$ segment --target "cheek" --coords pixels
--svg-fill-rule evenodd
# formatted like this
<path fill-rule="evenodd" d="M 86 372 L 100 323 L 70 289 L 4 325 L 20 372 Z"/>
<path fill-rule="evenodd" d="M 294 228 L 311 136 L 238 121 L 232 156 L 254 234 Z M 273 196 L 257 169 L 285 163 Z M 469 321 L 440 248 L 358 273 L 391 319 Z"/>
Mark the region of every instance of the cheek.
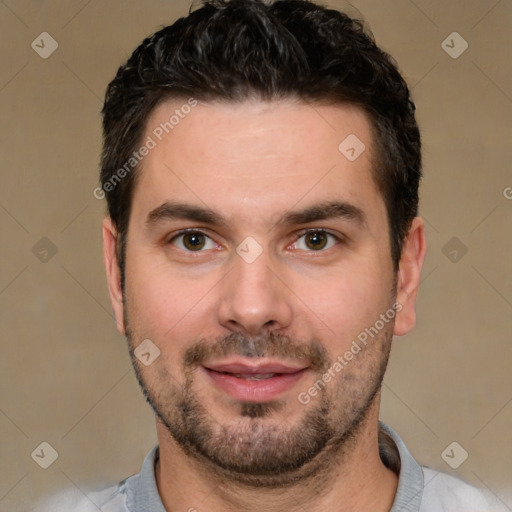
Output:
<path fill-rule="evenodd" d="M 126 271 L 126 292 L 128 303 L 128 314 L 132 328 L 144 336 L 153 336 L 156 340 L 183 339 L 181 333 L 186 332 L 188 340 L 200 335 L 204 322 L 208 300 L 208 291 L 213 290 L 216 282 L 213 275 L 205 275 L 197 279 L 191 279 L 187 276 L 174 271 L 168 262 L 159 263 L 153 258 L 142 255 L 135 255 L 127 260 Z M 198 318 L 203 317 L 203 323 Z"/>
<path fill-rule="evenodd" d="M 358 334 L 366 328 L 374 324 L 380 314 L 385 312 L 390 306 L 391 300 L 389 292 L 390 286 L 387 282 L 390 276 L 382 272 L 378 273 L 368 265 L 360 265 L 339 273 L 331 273 L 324 278 L 317 279 L 314 286 L 308 283 L 297 284 L 296 292 L 307 309 L 304 313 L 322 329 L 326 331 L 328 336 L 331 354 L 344 350 Z"/>

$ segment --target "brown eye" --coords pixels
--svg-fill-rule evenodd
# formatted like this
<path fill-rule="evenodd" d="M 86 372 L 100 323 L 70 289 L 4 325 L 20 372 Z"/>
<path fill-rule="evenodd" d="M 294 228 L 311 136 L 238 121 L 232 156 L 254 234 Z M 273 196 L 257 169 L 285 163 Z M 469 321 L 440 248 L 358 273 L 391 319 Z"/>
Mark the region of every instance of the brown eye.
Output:
<path fill-rule="evenodd" d="M 319 250 L 324 249 L 327 244 L 328 240 L 328 234 L 321 232 L 310 232 L 305 235 L 305 243 L 308 248 L 314 250 Z"/>
<path fill-rule="evenodd" d="M 330 249 L 343 242 L 340 237 L 320 229 L 312 229 L 304 232 L 298 238 L 292 246 L 293 249 L 309 252 L 321 252 Z"/>
<path fill-rule="evenodd" d="M 215 249 L 217 244 L 207 235 L 198 231 L 190 231 L 188 232 L 182 232 L 171 239 L 169 243 L 184 251 L 191 252 L 199 252 L 210 249 Z"/>
<path fill-rule="evenodd" d="M 191 233 L 183 235 L 183 246 L 187 249 L 191 251 L 197 251 L 203 249 L 206 243 L 206 238 L 204 234 L 198 233 Z"/>

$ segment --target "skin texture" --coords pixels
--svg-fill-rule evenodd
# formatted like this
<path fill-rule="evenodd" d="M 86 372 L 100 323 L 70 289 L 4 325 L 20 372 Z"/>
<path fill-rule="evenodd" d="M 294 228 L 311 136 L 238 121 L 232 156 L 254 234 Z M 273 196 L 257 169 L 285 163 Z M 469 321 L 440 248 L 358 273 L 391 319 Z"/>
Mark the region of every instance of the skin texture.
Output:
<path fill-rule="evenodd" d="M 378 455 L 377 428 L 381 384 L 393 335 L 404 335 L 414 327 L 416 294 L 426 250 L 423 220 L 415 217 L 404 245 L 398 273 L 393 273 L 386 208 L 371 175 L 372 141 L 368 120 L 362 112 L 351 106 L 306 105 L 292 100 L 267 103 L 254 100 L 238 104 L 200 103 L 145 156 L 133 199 L 127 242 L 125 291 L 121 290 L 115 247 L 116 231 L 109 218 L 104 221 L 104 258 L 118 330 L 127 335 L 138 380 L 156 413 L 160 458 L 156 471 L 159 490 L 167 510 L 227 511 L 232 510 L 390 510 L 396 490 L 397 476 L 383 465 Z M 204 366 L 229 357 L 258 362 L 277 361 L 305 369 L 293 383 L 271 400 L 237 399 L 218 386 Z M 397 315 L 305 404 L 298 400 L 349 348 L 358 335 L 398 303 Z M 348 203 L 363 213 L 363 222 L 346 215 L 313 220 L 290 218 L 290 213 L 336 202 Z M 223 218 L 221 222 L 169 217 L 150 214 L 168 201 L 211 210 Z M 182 104 L 177 99 L 158 106 L 148 120 L 145 138 Z M 146 367 L 132 355 L 135 348 L 147 338 L 160 349 L 160 357 Z M 337 148 L 349 134 L 355 134 L 366 146 L 364 153 L 350 162 Z M 183 237 L 178 233 L 186 228 L 207 236 Z M 258 256 L 249 263 L 242 255 Z"/>

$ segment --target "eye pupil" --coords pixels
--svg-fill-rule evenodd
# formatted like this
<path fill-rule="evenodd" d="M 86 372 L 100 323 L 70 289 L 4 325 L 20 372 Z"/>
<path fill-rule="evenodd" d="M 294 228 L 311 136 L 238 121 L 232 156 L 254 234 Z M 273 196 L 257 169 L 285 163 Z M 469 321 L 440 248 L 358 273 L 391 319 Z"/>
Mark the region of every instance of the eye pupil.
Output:
<path fill-rule="evenodd" d="M 204 247 L 205 243 L 205 238 L 203 234 L 197 233 L 185 234 L 183 238 L 183 243 L 186 248 L 193 251 L 196 251 Z"/>
<path fill-rule="evenodd" d="M 306 235 L 306 242 L 307 246 L 311 249 L 322 249 L 326 246 L 327 242 L 327 237 L 325 233 L 318 232 L 314 232 Z"/>

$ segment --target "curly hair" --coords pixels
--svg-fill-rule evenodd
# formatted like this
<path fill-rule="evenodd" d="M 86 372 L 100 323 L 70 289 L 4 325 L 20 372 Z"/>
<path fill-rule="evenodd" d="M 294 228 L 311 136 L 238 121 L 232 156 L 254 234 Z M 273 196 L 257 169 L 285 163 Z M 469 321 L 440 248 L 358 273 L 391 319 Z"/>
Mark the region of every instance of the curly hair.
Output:
<path fill-rule="evenodd" d="M 106 196 L 109 215 L 118 231 L 118 255 L 123 285 L 126 241 L 132 198 L 141 164 L 112 186 L 112 179 L 141 144 L 148 118 L 157 105 L 170 98 L 194 98 L 201 101 L 240 102 L 255 97 L 265 101 L 293 98 L 306 102 L 323 102 L 355 105 L 365 112 L 371 125 L 376 156 L 371 172 L 384 200 L 388 216 L 391 253 L 394 269 L 398 269 L 403 242 L 418 208 L 418 189 L 421 176 L 421 142 L 409 90 L 393 59 L 376 45 L 372 35 L 365 32 L 362 23 L 341 12 L 321 6 L 307 0 L 278 0 L 270 3 L 262 0 L 204 0 L 201 7 L 145 39 L 118 72 L 107 88 L 102 114 L 104 142 L 101 160 L 100 182 Z"/>

